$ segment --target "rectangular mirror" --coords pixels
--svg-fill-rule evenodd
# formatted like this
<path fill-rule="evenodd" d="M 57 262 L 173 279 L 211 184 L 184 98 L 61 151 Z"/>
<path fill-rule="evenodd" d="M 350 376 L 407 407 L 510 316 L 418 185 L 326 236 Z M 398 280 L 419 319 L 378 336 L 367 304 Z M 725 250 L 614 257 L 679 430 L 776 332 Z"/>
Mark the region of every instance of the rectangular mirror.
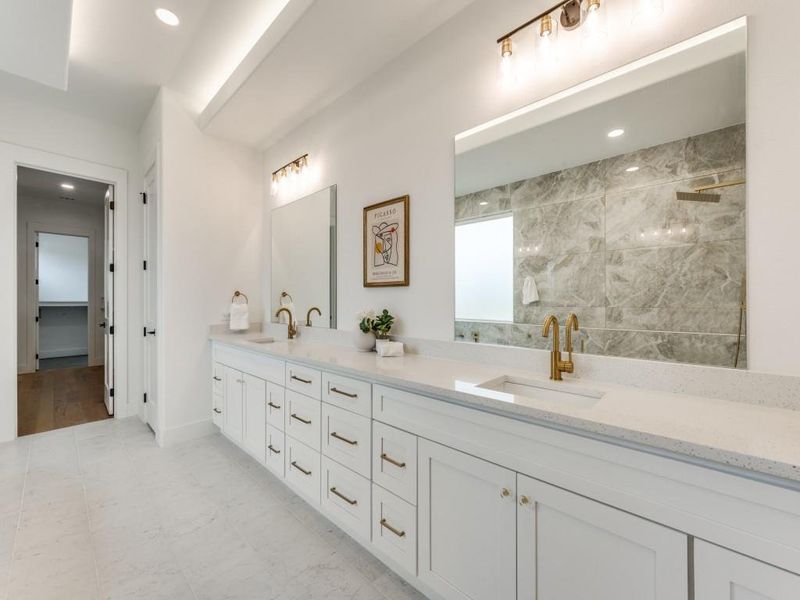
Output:
<path fill-rule="evenodd" d="M 549 349 L 550 341 L 542 337 L 542 322 L 549 313 L 557 316 L 562 327 L 569 312 L 578 315 L 582 332 L 574 345 L 578 352 L 665 361 L 745 368 L 745 139 L 746 23 L 742 19 L 456 136 L 455 147 L 455 340 Z"/>
<path fill-rule="evenodd" d="M 336 328 L 336 186 L 331 186 L 273 210 L 271 214 L 272 228 L 271 288 L 272 292 L 271 311 L 273 322 L 288 322 L 284 312 L 279 319 L 274 314 L 282 307 L 288 308 L 299 325 L 304 325 L 309 316 L 313 327 Z"/>

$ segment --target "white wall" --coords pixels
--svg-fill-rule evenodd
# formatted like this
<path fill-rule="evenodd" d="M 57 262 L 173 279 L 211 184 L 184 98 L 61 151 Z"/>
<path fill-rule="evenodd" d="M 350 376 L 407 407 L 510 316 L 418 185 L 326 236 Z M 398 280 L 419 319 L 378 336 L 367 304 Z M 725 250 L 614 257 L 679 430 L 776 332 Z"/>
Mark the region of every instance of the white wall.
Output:
<path fill-rule="evenodd" d="M 16 436 L 17 334 L 15 281 L 16 277 L 16 162 L 41 156 L 40 151 L 47 152 L 51 163 L 62 165 L 62 171 L 91 177 L 102 171 L 107 172 L 109 167 L 115 167 L 127 174 L 128 197 L 132 199 L 141 187 L 142 178 L 137 157 L 137 139 L 135 133 L 103 123 L 32 103 L 5 93 L 0 98 L 0 281 L 5 282 L 0 287 L 0 330 L 9 333 L 0 338 L 0 442 Z M 124 319 L 117 321 L 120 327 L 128 326 L 128 378 L 123 378 L 127 401 L 141 397 L 141 365 L 135 350 L 140 344 L 141 336 L 131 335 L 132 331 L 141 331 L 141 293 L 137 285 L 130 285 L 127 324 Z M 128 257 L 130 267 L 141 263 L 141 248 L 136 236 L 129 236 Z M 131 212 L 128 225 L 132 231 L 140 230 L 135 212 Z M 130 210 L 121 202 L 120 210 Z M 123 414 L 126 407 L 117 406 Z"/>
<path fill-rule="evenodd" d="M 89 294 L 89 241 L 88 237 L 48 233 L 40 233 L 39 238 L 39 302 L 88 302 Z"/>
<path fill-rule="evenodd" d="M 793 339 L 800 330 L 800 280 L 786 275 L 797 271 L 800 252 L 800 206 L 785 184 L 793 179 L 800 148 L 800 119 L 794 118 L 800 99 L 800 82 L 794 75 L 800 50 L 800 38 L 796 30 L 800 17 L 800 3 L 784 3 L 778 11 L 772 3 L 755 0 L 731 0 L 702 3 L 690 0 L 664 0 L 668 11 L 653 29 L 630 27 L 629 2 L 608 2 L 609 39 L 605 52 L 577 53 L 556 73 L 539 74 L 516 91 L 501 91 L 496 84 L 497 50 L 494 39 L 552 3 L 548 0 L 478 0 L 370 79 L 309 120 L 265 153 L 265 174 L 307 151 L 317 171 L 314 187 L 337 184 L 339 203 L 338 316 L 341 329 L 354 329 L 354 314 L 363 307 L 390 308 L 400 319 L 399 331 L 408 336 L 446 340 L 453 336 L 453 137 L 456 133 L 743 15 L 751 15 L 748 34 L 748 359 L 751 369 L 800 374 L 800 348 Z M 411 195 L 411 285 L 407 288 L 364 289 L 361 282 L 361 207 L 407 193 Z M 291 198 L 268 199 L 270 205 L 283 203 Z M 269 268 L 269 250 L 265 248 L 264 272 Z M 781 316 L 781 327 L 775 327 L 775 316 Z M 265 297 L 271 293 L 265 276 Z"/>
<path fill-rule="evenodd" d="M 50 306 L 42 307 L 39 325 L 39 358 L 44 359 L 58 357 L 87 355 L 89 351 L 88 344 L 88 306 Z"/>
<path fill-rule="evenodd" d="M 32 250 L 33 239 L 29 239 L 31 224 L 40 227 L 43 231 L 71 233 L 84 232 L 92 237 L 90 245 L 91 280 L 94 284 L 91 306 L 93 310 L 90 319 L 98 323 L 102 321 L 103 271 L 103 258 L 104 214 L 102 205 L 77 202 L 70 203 L 31 197 L 22 197 L 18 200 L 17 211 L 17 363 L 19 372 L 31 372 L 36 367 L 33 358 L 34 332 L 32 306 L 27 294 L 31 288 L 33 257 L 29 255 Z M 103 330 L 98 327 L 94 334 L 94 355 L 89 357 L 90 364 L 103 364 Z"/>
<path fill-rule="evenodd" d="M 160 336 L 163 370 L 163 392 L 160 397 L 164 418 L 160 420 L 164 444 L 188 435 L 194 426 L 199 433 L 210 422 L 211 394 L 208 369 L 211 361 L 208 326 L 220 322 L 228 309 L 234 290 L 238 289 L 250 296 L 251 322 L 260 322 L 262 301 L 260 294 L 263 196 L 260 156 L 255 150 L 204 135 L 174 93 L 163 88 L 153 118 L 157 123 L 148 123 L 148 131 L 143 133 L 143 143 L 150 146 L 159 142 L 161 146 L 161 327 Z M 149 152 L 143 147 L 142 156 Z"/>

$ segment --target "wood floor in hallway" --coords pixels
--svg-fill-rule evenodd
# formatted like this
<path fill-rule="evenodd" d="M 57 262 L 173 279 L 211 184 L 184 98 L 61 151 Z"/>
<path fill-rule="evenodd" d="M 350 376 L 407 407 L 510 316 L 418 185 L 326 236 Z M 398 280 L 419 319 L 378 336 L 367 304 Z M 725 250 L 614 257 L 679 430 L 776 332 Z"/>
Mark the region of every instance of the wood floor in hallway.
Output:
<path fill-rule="evenodd" d="M 102 366 L 95 367 L 69 368 L 40 371 L 35 373 L 18 375 L 18 435 L 22 436 L 109 418 L 104 402 L 104 370 Z"/>

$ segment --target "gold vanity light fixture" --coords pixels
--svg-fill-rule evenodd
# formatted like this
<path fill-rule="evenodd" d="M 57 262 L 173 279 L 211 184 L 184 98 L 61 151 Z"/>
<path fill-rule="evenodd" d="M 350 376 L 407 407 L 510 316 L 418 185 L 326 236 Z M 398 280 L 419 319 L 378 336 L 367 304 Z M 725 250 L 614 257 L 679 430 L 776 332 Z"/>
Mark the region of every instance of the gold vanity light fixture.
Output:
<path fill-rule="evenodd" d="M 276 170 L 272 172 L 272 191 L 273 195 L 277 194 L 281 186 L 303 174 L 308 168 L 308 154 L 306 153 Z"/>

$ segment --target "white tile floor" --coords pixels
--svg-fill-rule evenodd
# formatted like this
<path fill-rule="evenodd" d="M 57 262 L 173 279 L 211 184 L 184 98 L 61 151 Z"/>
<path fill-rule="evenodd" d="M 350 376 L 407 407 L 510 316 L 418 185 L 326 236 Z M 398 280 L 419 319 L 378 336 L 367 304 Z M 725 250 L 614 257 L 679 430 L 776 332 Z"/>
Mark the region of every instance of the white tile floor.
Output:
<path fill-rule="evenodd" d="M 0 599 L 19 600 L 167 599 L 172 600 L 236 600 L 298 599 L 406 600 L 423 598 L 345 534 L 305 504 L 272 475 L 218 434 L 164 450 L 157 447 L 148 428 L 135 419 L 103 421 L 26 437 L 0 446 Z"/>

